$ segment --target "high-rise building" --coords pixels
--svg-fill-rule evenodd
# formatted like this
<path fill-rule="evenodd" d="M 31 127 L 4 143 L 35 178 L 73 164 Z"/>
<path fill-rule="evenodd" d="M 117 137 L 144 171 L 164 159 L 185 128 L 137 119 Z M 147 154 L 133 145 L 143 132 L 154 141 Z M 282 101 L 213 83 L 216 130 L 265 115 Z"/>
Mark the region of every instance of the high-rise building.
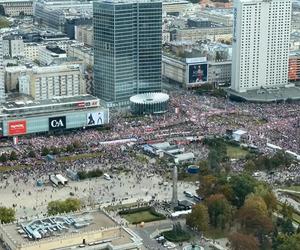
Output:
<path fill-rule="evenodd" d="M 245 92 L 252 89 L 280 87 L 286 85 L 288 80 L 288 63 L 291 17 L 291 0 L 235 0 L 234 5 L 234 17 L 233 40 L 232 72 L 231 89 L 237 92 Z"/>
<path fill-rule="evenodd" d="M 5 100 L 5 88 L 4 73 L 5 69 L 4 71 L 3 56 L 3 41 L 1 36 L 0 41 L 0 103 L 4 102 Z"/>
<path fill-rule="evenodd" d="M 127 0 L 116 1 L 94 1 L 93 15 L 94 27 L 94 95 L 106 102 L 108 106 L 119 105 L 127 105 L 131 96 L 138 93 L 151 92 L 156 92 L 161 90 L 161 64 L 162 22 L 162 3 L 155 0 L 149 0 L 133 1 Z"/>

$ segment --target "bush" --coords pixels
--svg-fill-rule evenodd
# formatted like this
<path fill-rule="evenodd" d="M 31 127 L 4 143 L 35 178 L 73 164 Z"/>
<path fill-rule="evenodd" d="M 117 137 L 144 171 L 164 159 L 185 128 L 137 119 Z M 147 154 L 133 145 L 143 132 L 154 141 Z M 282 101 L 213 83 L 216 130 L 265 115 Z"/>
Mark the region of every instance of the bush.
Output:
<path fill-rule="evenodd" d="M 34 158 L 36 156 L 35 152 L 31 149 L 28 153 L 28 157 L 30 158 Z"/>
<path fill-rule="evenodd" d="M 15 219 L 15 210 L 11 208 L 1 207 L 0 208 L 0 223 L 9 223 L 14 221 Z"/>
<path fill-rule="evenodd" d="M 50 152 L 48 148 L 47 147 L 43 147 L 41 153 L 42 156 L 45 156 L 49 154 Z"/>
<path fill-rule="evenodd" d="M 94 169 L 96 170 L 86 171 L 80 171 L 76 174 L 78 174 L 78 178 L 81 180 L 83 180 L 89 178 L 93 178 L 100 177 L 104 174 L 103 173 L 100 169 Z"/>
<path fill-rule="evenodd" d="M 58 214 L 71 212 L 79 210 L 81 207 L 81 202 L 79 199 L 69 198 L 61 202 L 60 200 L 54 201 L 49 202 L 47 208 L 49 216 L 50 215 L 54 215 Z"/>
<path fill-rule="evenodd" d="M 8 159 L 8 157 L 6 153 L 2 153 L 0 156 L 0 162 L 6 162 Z"/>
<path fill-rule="evenodd" d="M 173 225 L 173 229 L 169 231 L 163 232 L 162 235 L 168 240 L 172 242 L 180 242 L 189 241 L 191 237 L 189 233 L 188 232 L 183 230 L 180 224 L 181 223 L 178 223 Z"/>

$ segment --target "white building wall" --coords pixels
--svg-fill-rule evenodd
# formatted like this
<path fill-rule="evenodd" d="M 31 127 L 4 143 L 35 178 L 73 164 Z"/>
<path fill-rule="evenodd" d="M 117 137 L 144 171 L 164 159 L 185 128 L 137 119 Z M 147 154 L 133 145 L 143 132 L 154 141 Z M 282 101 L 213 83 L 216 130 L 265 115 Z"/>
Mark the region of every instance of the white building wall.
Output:
<path fill-rule="evenodd" d="M 25 73 L 20 73 L 22 74 L 18 77 L 19 87 L 19 91 L 20 93 L 30 95 L 30 76 L 28 75 L 24 72 Z"/>
<path fill-rule="evenodd" d="M 233 41 L 233 54 L 232 79 L 231 88 L 238 92 L 244 92 L 251 89 L 258 89 L 262 87 L 269 87 L 282 86 L 287 84 L 288 76 L 288 60 L 291 18 L 291 0 L 235 0 L 234 5 L 234 18 Z"/>
<path fill-rule="evenodd" d="M 53 66 L 49 67 L 33 68 L 32 74 L 33 76 L 33 85 L 31 88 L 31 95 L 37 100 L 51 99 L 55 96 L 74 96 L 87 93 L 84 91 L 82 91 L 82 86 L 84 82 L 78 65 L 67 66 L 63 65 L 64 66 Z"/>
<path fill-rule="evenodd" d="M 3 58 L 3 52 L 2 43 L 3 41 L 1 37 L 0 40 L 0 103 L 3 103 L 5 100 L 5 88 L 4 73 L 5 69 L 4 71 Z"/>
<path fill-rule="evenodd" d="M 17 57 L 23 57 L 24 55 L 24 44 L 22 39 L 15 39 L 10 41 L 11 45 L 11 56 L 12 58 Z"/>

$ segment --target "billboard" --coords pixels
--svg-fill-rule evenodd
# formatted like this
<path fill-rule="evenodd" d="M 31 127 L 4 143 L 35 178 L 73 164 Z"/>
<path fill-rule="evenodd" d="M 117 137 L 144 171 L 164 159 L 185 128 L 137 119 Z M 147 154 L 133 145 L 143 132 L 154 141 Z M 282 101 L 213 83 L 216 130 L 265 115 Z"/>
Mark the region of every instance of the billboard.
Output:
<path fill-rule="evenodd" d="M 189 72 L 188 70 L 189 74 L 188 83 L 192 84 L 195 83 L 199 83 L 199 84 L 207 82 L 207 64 L 196 64 L 194 65 L 190 65 L 188 66 Z"/>
<path fill-rule="evenodd" d="M 66 128 L 66 118 L 65 116 L 62 116 L 58 117 L 50 117 L 48 123 L 49 121 L 49 129 L 50 131 L 64 129 Z"/>
<path fill-rule="evenodd" d="M 26 120 L 20 120 L 18 121 L 12 121 L 8 122 L 8 134 L 11 135 L 19 135 L 26 134 L 27 131 Z"/>
<path fill-rule="evenodd" d="M 92 126 L 104 124 L 104 112 L 94 112 L 90 113 L 87 113 L 87 126 Z"/>

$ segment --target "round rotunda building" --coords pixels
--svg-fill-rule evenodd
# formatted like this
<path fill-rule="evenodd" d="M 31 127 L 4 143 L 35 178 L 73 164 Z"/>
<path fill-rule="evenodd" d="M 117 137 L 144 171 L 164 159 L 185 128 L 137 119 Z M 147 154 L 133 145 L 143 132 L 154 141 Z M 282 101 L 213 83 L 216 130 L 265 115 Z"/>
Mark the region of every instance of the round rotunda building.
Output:
<path fill-rule="evenodd" d="M 158 92 L 154 92 L 152 93 L 144 93 L 135 95 L 131 97 L 130 98 L 130 102 L 131 112 L 138 115 L 145 114 L 158 114 L 167 112 L 168 109 L 169 95 L 165 93 Z"/>

